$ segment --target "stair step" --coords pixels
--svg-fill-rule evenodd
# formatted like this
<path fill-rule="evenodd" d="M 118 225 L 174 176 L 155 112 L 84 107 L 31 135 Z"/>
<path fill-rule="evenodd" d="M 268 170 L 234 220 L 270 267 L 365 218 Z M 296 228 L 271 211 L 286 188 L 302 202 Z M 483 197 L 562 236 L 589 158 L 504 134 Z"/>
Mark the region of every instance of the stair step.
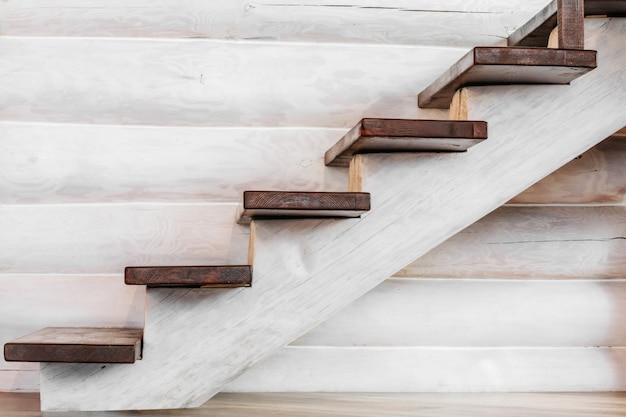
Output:
<path fill-rule="evenodd" d="M 125 269 L 125 283 L 128 285 L 146 285 L 150 287 L 187 287 L 218 288 L 251 287 L 252 275 L 252 269 L 250 265 L 238 265 L 232 266 L 228 266 L 193 266 L 127 267 Z"/>
<path fill-rule="evenodd" d="M 482 121 L 417 120 L 368 118 L 364 118 L 325 153 L 325 165 L 330 166 L 348 166 L 354 154 L 360 153 L 423 152 L 427 151 L 444 152 L 459 152 L 463 151 L 487 138 L 487 123 Z"/>
<path fill-rule="evenodd" d="M 508 46 L 546 47 L 551 32 L 557 25 L 557 0 L 553 0 L 540 12 L 534 17 L 510 35 L 508 39 Z M 584 12 L 585 16 L 595 16 L 622 17 L 626 16 L 626 1 L 622 0 L 584 0 Z"/>
<path fill-rule="evenodd" d="M 54 327 L 48 327 L 25 336 L 8 343 L 4 346 L 5 361 L 34 362 L 96 363 L 133 363 L 141 357 L 143 329 L 117 328 L 101 328 L 79 327 L 72 328 Z"/>
<path fill-rule="evenodd" d="M 595 68 L 596 64 L 596 51 L 586 50 L 575 50 L 507 47 L 475 47 L 448 70 L 419 94 L 418 99 L 418 106 L 424 108 L 449 108 L 454 92 L 465 86 L 515 84 L 566 84 Z"/>
<path fill-rule="evenodd" d="M 238 223 L 247 225 L 254 218 L 317 218 L 321 217 L 348 218 L 358 217 L 365 212 L 370 210 L 370 194 L 359 192 L 297 192 L 275 191 L 245 191 L 242 211 L 239 218 Z"/>

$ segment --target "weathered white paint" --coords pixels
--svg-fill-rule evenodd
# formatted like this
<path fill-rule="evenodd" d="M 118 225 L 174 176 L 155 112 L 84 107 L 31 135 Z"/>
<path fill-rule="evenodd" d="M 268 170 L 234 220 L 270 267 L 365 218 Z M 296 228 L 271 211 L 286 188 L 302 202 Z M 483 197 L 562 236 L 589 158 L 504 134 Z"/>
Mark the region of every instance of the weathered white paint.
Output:
<path fill-rule="evenodd" d="M 125 266 L 157 265 L 176 265 L 239 264 L 246 263 L 249 229 L 235 224 L 237 203 L 209 204 L 179 204 L 130 203 L 122 204 L 38 205 L 0 205 L 0 272 L 6 273 L 122 274 Z"/>
<path fill-rule="evenodd" d="M 349 354 L 341 348 L 287 347 L 271 358 L 257 366 L 226 387 L 225 391 L 246 392 L 265 391 L 338 392 L 571 392 L 594 391 L 622 391 L 626 389 L 626 348 L 518 348 L 514 347 L 492 348 L 441 348 L 421 347 L 375 348 L 351 348 Z"/>
<path fill-rule="evenodd" d="M 139 201 L 206 202 L 240 202 L 243 191 L 252 189 L 319 191 L 345 191 L 347 182 L 347 172 L 342 169 L 330 169 L 324 166 L 323 153 L 345 133 L 345 129 L 302 129 L 154 127 L 15 123 L 0 123 L 0 203 L 11 204 L 125 202 Z"/>
<path fill-rule="evenodd" d="M 256 40 L 414 44 L 470 46 L 500 42 L 544 6 L 547 0 L 486 1 L 482 0 L 395 0 L 382 3 L 375 0 L 325 1 L 259 1 L 141 0 L 130 3 L 122 0 L 48 0 L 44 8 L 37 0 L 0 1 L 0 33 L 6 35 L 55 36 L 181 37 Z"/>
<path fill-rule="evenodd" d="M 445 117 L 443 112 L 417 110 L 416 93 L 465 52 L 464 48 L 327 44 L 280 44 L 268 42 L 241 42 L 194 39 L 181 40 L 41 38 L 0 37 L 0 77 L 0 118 L 6 121 L 194 126 L 244 127 L 249 126 L 313 126 L 350 128 L 366 114 L 375 117 L 415 118 L 420 114 L 428 118 Z"/>
<path fill-rule="evenodd" d="M 626 328 L 622 325 L 624 309 L 626 305 L 626 280 L 610 281 L 584 280 L 552 281 L 448 279 L 392 279 L 387 280 L 316 328 L 291 344 L 302 346 L 327 346 L 340 347 L 363 346 L 396 347 L 405 346 L 440 347 L 551 347 L 626 346 Z"/>
<path fill-rule="evenodd" d="M 445 242 L 398 272 L 396 276 L 423 277 L 538 278 L 626 278 L 626 210 L 624 206 L 606 207 L 552 207 L 532 206 L 528 207 L 506 207 L 500 208 Z"/>
<path fill-rule="evenodd" d="M 165 408 L 199 405 L 240 373 L 351 302 L 402 267 L 516 195 L 535 182 L 626 125 L 626 113 L 622 106 L 626 92 L 622 45 L 626 38 L 626 22 L 622 19 L 602 19 L 587 23 L 588 48 L 598 48 L 600 67 L 568 86 L 476 88 L 478 101 L 469 108 L 473 115 L 490 122 L 490 138 L 467 153 L 454 155 L 379 155 L 362 157 L 364 188 L 374 194 L 372 211 L 359 220 L 258 221 L 254 223 L 254 283 L 252 288 L 230 291 L 184 291 L 168 289 L 150 290 L 143 361 L 132 367 L 86 365 L 46 364 L 42 369 L 42 407 L 47 410 L 62 409 Z M 183 351 L 179 348 L 182 339 L 188 348 Z"/>

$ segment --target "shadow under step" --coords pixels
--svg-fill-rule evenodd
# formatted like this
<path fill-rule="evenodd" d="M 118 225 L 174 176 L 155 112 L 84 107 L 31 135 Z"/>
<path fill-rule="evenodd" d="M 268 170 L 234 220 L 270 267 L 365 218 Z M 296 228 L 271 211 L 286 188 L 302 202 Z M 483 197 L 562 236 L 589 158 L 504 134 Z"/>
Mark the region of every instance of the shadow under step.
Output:
<path fill-rule="evenodd" d="M 552 31 L 557 25 L 557 0 L 553 0 L 533 18 L 523 25 L 509 36 L 507 42 L 509 46 L 547 47 L 550 35 Z M 626 1 L 622 0 L 584 0 L 584 16 L 626 17 Z"/>
<path fill-rule="evenodd" d="M 330 166 L 336 166 L 347 167 L 355 154 L 362 153 L 424 152 L 461 152 L 487 138 L 487 123 L 482 121 L 420 120 L 392 119 L 364 118 L 325 153 L 325 165 Z"/>
<path fill-rule="evenodd" d="M 448 108 L 456 91 L 465 86 L 523 84 L 567 84 L 596 67 L 596 51 L 537 48 L 497 47 L 475 47 L 448 70 L 418 95 L 418 105 L 422 108 Z"/>
<path fill-rule="evenodd" d="M 298 192 L 276 191 L 245 191 L 243 205 L 238 221 L 239 224 L 249 224 L 252 219 L 293 218 L 351 218 L 358 217 L 365 212 L 370 210 L 370 194 L 361 192 Z"/>
<path fill-rule="evenodd" d="M 252 269 L 250 265 L 228 265 L 226 266 L 164 266 L 154 267 L 150 266 L 130 267 L 125 267 L 125 284 L 130 285 L 146 285 L 149 287 L 178 287 L 201 288 L 227 288 L 250 287 L 252 280 Z"/>
<path fill-rule="evenodd" d="M 133 363 L 141 357 L 143 329 L 117 328 L 97 328 L 83 327 L 69 328 L 49 327 L 17 339 L 4 345 L 4 356 L 6 361 L 31 362 L 97 363 Z"/>

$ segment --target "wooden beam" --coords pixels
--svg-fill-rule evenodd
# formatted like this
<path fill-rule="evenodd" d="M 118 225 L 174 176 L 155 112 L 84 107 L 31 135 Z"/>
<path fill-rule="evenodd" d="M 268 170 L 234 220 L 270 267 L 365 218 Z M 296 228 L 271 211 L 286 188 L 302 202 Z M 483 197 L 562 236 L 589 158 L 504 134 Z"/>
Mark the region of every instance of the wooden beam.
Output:
<path fill-rule="evenodd" d="M 370 194 L 361 192 L 297 192 L 275 191 L 245 191 L 243 205 L 239 218 L 238 223 L 248 225 L 253 218 L 261 219 L 276 218 L 308 218 L 331 217 L 335 218 L 348 217 L 358 217 L 370 209 Z"/>
<path fill-rule="evenodd" d="M 341 139 L 325 153 L 325 165 L 330 166 L 338 166 L 347 167 L 354 154 L 365 153 L 423 152 L 462 152 L 487 138 L 487 123 L 476 121 L 421 120 L 364 118 Z"/>
<path fill-rule="evenodd" d="M 46 328 L 5 344 L 4 353 L 6 361 L 35 362 L 93 363 L 133 363 L 141 357 L 143 329 L 115 328 L 51 328 Z"/>
<path fill-rule="evenodd" d="M 583 0 L 557 0 L 557 5 L 558 45 L 560 49 L 569 49 L 584 50 L 584 7 Z"/>
<path fill-rule="evenodd" d="M 224 288 L 247 287 L 251 286 L 252 276 L 252 270 L 250 265 L 242 265 L 240 266 L 190 266 L 132 267 L 125 267 L 125 283 L 128 285 L 146 285 L 150 287 L 191 287 L 214 288 Z"/>
<path fill-rule="evenodd" d="M 484 47 L 474 48 L 418 95 L 418 103 L 421 108 L 448 108 L 456 91 L 465 86 L 514 84 L 566 84 L 590 71 L 596 67 L 596 51 L 589 51 L 530 48 Z"/>

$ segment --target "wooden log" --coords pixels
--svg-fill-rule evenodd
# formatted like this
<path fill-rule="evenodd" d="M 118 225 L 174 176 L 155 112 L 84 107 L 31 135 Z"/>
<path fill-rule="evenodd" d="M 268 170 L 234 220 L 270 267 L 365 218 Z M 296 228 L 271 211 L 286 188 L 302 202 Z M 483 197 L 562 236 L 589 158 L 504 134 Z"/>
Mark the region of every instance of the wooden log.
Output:
<path fill-rule="evenodd" d="M 5 344 L 4 349 L 5 361 L 36 362 L 93 363 L 132 363 L 141 358 L 142 341 L 143 329 L 116 328 L 55 328 L 49 327 L 33 333 Z"/>
<path fill-rule="evenodd" d="M 244 191 L 243 205 L 239 217 L 238 224 L 249 224 L 253 218 L 261 219 L 276 218 L 308 218 L 331 217 L 335 218 L 348 217 L 358 217 L 370 209 L 370 194 L 361 192 L 296 192 L 274 191 Z"/>
<path fill-rule="evenodd" d="M 330 166 L 338 166 L 347 167 L 355 154 L 360 153 L 428 152 L 462 152 L 487 138 L 487 123 L 475 121 L 420 120 L 382 119 L 364 118 L 341 139 L 325 153 L 325 165 Z"/>
<path fill-rule="evenodd" d="M 584 50 L 584 7 L 583 0 L 557 0 L 558 47 L 561 49 L 567 49 Z"/>
<path fill-rule="evenodd" d="M 596 51 L 562 50 L 529 48 L 475 47 L 418 95 L 418 103 L 421 108 L 449 108 L 452 98 L 456 91 L 463 87 L 468 86 L 514 84 L 567 84 L 596 67 Z"/>
<path fill-rule="evenodd" d="M 243 265 L 239 266 L 182 266 L 178 267 L 174 266 L 146 267 L 125 267 L 125 283 L 128 285 L 146 285 L 149 287 L 191 287 L 214 288 L 226 288 L 247 287 L 251 286 L 252 276 L 252 270 L 250 265 Z"/>

